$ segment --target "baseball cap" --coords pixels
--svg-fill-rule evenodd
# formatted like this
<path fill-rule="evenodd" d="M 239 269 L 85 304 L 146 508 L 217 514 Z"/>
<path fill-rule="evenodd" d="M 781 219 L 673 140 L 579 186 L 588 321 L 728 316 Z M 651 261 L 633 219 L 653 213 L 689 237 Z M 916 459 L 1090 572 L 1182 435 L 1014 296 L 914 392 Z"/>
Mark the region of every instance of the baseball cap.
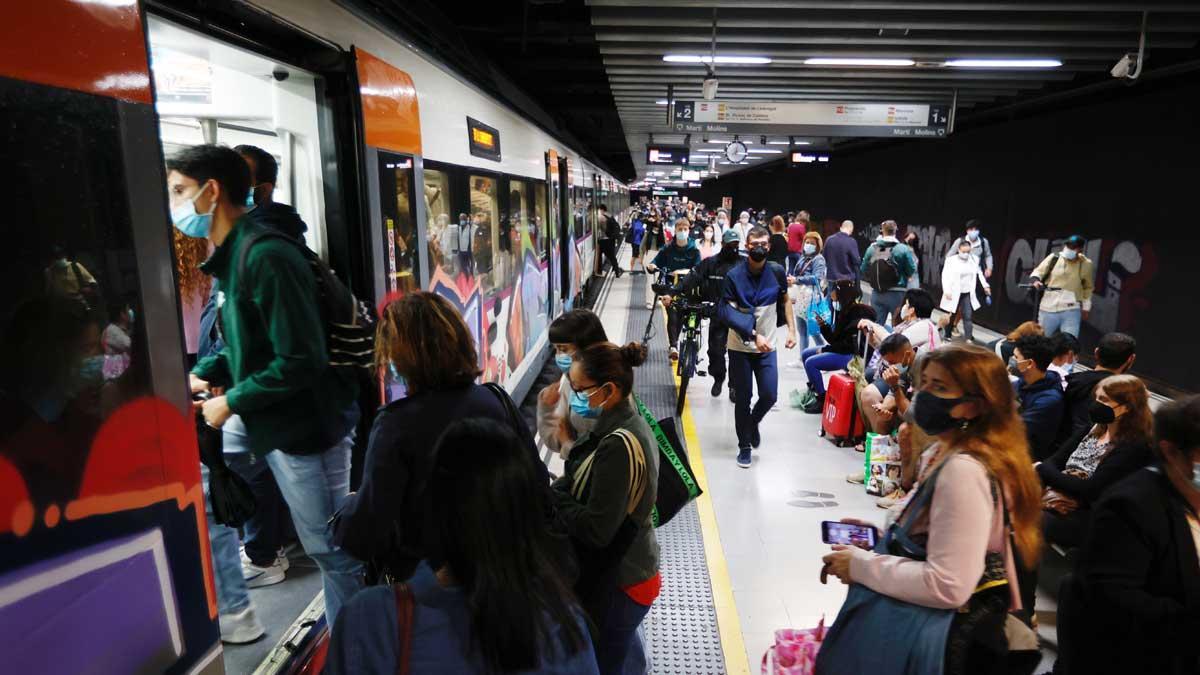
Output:
<path fill-rule="evenodd" d="M 733 228 L 725 230 L 722 236 L 722 243 L 739 242 L 741 240 L 739 232 Z"/>

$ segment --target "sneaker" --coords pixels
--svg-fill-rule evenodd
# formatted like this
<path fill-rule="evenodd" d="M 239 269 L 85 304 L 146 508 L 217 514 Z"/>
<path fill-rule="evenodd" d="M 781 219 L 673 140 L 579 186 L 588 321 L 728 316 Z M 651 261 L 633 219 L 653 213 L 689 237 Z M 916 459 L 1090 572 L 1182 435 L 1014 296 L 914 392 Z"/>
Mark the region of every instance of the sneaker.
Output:
<path fill-rule="evenodd" d="M 751 433 L 751 444 L 752 448 L 757 449 L 761 444 L 761 436 L 759 426 L 755 425 Z"/>
<path fill-rule="evenodd" d="M 253 604 L 240 612 L 232 614 L 223 614 L 219 615 L 220 638 L 223 643 L 232 644 L 244 644 L 256 641 L 265 635 L 265 631 L 262 625 L 257 621 Z"/>
<path fill-rule="evenodd" d="M 751 448 L 743 448 L 739 450 L 737 458 L 737 465 L 741 468 L 747 469 L 751 467 Z"/>
<path fill-rule="evenodd" d="M 263 567 L 250 563 L 243 564 L 242 569 L 247 588 L 259 588 L 280 583 L 285 580 L 285 573 L 281 560 L 277 558 L 271 565 Z"/>
<path fill-rule="evenodd" d="M 851 473 L 846 476 L 846 482 L 853 484 L 865 484 L 865 477 L 862 471 Z"/>
<path fill-rule="evenodd" d="M 786 367 L 792 369 L 802 369 L 804 366 L 803 362 L 798 360 L 787 362 Z"/>
<path fill-rule="evenodd" d="M 719 379 L 715 379 L 711 389 L 711 395 L 714 397 L 719 397 L 723 386 L 723 379 L 717 378 Z"/>
<path fill-rule="evenodd" d="M 898 489 L 886 496 L 879 498 L 876 502 L 878 508 L 889 509 L 902 502 L 905 496 L 905 491 Z"/>
<path fill-rule="evenodd" d="M 295 548 L 296 544 L 285 547 L 278 548 L 276 559 L 276 563 L 281 565 L 283 571 L 287 572 L 291 566 L 287 554 L 288 550 Z M 244 545 L 240 545 L 239 550 L 240 559 L 244 569 L 247 565 L 252 564 L 252 560 L 246 555 Z M 244 578 L 248 579 L 249 577 L 244 570 Z"/>

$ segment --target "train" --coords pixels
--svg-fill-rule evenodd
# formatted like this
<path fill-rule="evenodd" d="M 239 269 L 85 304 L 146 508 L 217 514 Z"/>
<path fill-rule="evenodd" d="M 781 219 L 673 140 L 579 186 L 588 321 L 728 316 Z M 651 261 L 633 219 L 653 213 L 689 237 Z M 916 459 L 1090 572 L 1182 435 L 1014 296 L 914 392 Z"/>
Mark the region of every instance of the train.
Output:
<path fill-rule="evenodd" d="M 212 283 L 197 268 L 211 251 L 207 241 L 186 238 L 170 225 L 163 160 L 183 147 L 204 143 L 257 145 L 277 158 L 276 200 L 293 205 L 307 226 L 304 239 L 362 298 L 378 308 L 406 293 L 424 289 L 442 295 L 459 309 L 476 339 L 483 380 L 500 383 L 518 400 L 528 392 L 544 362 L 549 321 L 578 304 L 599 281 L 598 206 L 624 221 L 630 208 L 629 188 L 583 152 L 346 3 L 323 0 L 265 0 L 224 2 L 47 0 L 6 10 L 0 26 L 0 156 L 5 159 L 0 191 L 6 206 L 2 271 L 7 291 L 0 305 L 0 398 L 0 656 L 9 672 L 222 672 L 222 651 L 187 372 L 199 342 L 199 317 Z M 305 610 L 261 666 L 259 672 L 320 671 L 321 602 L 304 599 Z M 403 394 L 397 383 L 381 378 L 376 406 Z"/>

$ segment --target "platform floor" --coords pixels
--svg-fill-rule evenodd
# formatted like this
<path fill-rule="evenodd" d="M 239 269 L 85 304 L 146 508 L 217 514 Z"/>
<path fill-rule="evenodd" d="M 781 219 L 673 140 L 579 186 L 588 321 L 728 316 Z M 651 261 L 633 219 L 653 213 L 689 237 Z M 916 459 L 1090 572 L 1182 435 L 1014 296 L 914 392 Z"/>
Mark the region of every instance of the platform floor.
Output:
<path fill-rule="evenodd" d="M 814 627 L 823 617 L 828 625 L 835 619 L 847 589 L 834 578 L 826 586 L 820 583 L 821 558 L 830 548 L 821 542 L 820 522 L 854 516 L 883 525 L 885 513 L 861 486 L 846 482 L 847 474 L 862 470 L 863 456 L 852 448 L 840 448 L 819 436 L 820 418 L 789 407 L 788 392 L 804 388 L 807 379 L 802 369 L 786 367 L 798 357 L 798 350 L 780 352 L 779 402 L 761 424 L 762 442 L 749 469 L 738 468 L 732 405 L 725 390 L 717 397 L 710 396 L 711 378 L 695 377 L 689 387 L 682 425 L 690 458 L 706 493 L 696 503 L 713 607 L 697 607 L 693 614 L 674 612 L 660 620 L 646 622 L 647 635 L 653 645 L 660 631 L 693 640 L 692 629 L 716 615 L 726 673 L 756 672 L 776 629 Z M 617 329 L 630 314 L 645 322 L 644 275 L 626 275 L 619 279 L 609 279 L 596 307 L 611 337 L 625 334 Z M 1053 648 L 1053 599 L 1038 596 L 1043 638 Z M 664 584 L 679 574 L 671 567 L 681 565 L 680 557 L 663 551 Z M 647 368 L 663 368 L 655 358 L 636 374 L 657 381 L 662 373 L 645 372 Z M 668 664 L 654 664 L 653 673 L 677 672 Z M 1053 663 L 1052 649 L 1047 649 L 1046 667 Z M 621 262 L 628 265 L 628 248 Z M 677 627 L 662 619 L 681 622 Z"/>

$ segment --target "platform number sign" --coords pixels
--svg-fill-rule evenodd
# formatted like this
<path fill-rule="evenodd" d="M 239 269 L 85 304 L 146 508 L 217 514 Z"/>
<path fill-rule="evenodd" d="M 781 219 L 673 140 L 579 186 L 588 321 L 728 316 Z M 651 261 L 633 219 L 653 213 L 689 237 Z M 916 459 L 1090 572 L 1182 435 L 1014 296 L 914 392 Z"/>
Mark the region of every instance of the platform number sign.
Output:
<path fill-rule="evenodd" d="M 695 122 L 695 101 L 675 101 L 674 108 L 674 120 L 677 130 L 683 130 L 685 125 L 691 124 Z"/>
<path fill-rule="evenodd" d="M 943 127 L 947 126 L 949 117 L 949 111 L 947 107 L 934 105 L 929 107 L 929 114 L 928 127 Z"/>

